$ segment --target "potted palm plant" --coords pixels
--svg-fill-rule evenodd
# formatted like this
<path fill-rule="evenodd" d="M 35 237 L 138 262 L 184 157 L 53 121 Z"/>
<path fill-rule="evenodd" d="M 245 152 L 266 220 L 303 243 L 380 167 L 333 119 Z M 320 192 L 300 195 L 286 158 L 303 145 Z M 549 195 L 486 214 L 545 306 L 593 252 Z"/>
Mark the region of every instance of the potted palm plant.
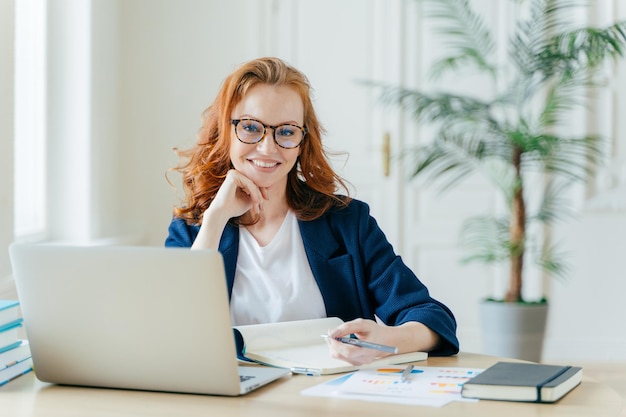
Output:
<path fill-rule="evenodd" d="M 543 231 L 562 217 L 567 205 L 563 204 L 569 185 L 586 180 L 602 160 L 603 138 L 586 132 L 564 134 L 559 132 L 571 109 L 584 103 L 585 92 L 600 87 L 594 78 L 603 65 L 622 56 L 626 45 L 626 22 L 619 22 L 603 28 L 572 26 L 570 14 L 581 3 L 564 0 L 534 0 L 516 3 L 520 16 L 506 39 L 495 39 L 481 15 L 473 10 L 468 0 L 435 0 L 428 2 L 426 9 L 451 54 L 433 64 L 432 74 L 438 76 L 454 70 L 456 76 L 481 74 L 493 88 L 474 96 L 452 91 L 415 90 L 396 86 L 382 85 L 382 101 L 402 108 L 417 121 L 435 128 L 435 136 L 423 146 L 407 150 L 403 153 L 414 158 L 411 164 L 413 177 L 427 177 L 444 189 L 458 185 L 471 174 L 482 173 L 501 195 L 505 212 L 465 220 L 460 241 L 471 249 L 464 260 L 509 265 L 509 287 L 503 300 L 485 300 L 483 318 L 494 319 L 505 318 L 504 328 L 482 323 L 483 331 L 493 329 L 496 337 L 512 335 L 514 339 L 528 342 L 529 336 L 515 336 L 511 330 L 516 323 L 540 337 L 538 347 L 515 347 L 508 341 L 484 337 L 486 352 L 539 361 L 548 302 L 525 303 L 522 290 L 529 259 L 545 273 L 558 276 L 566 274 L 566 263 L 553 244 L 543 239 Z M 530 324 L 511 316 L 512 312 L 494 312 L 493 308 L 513 309 L 515 313 L 531 310 Z M 497 41 L 507 42 L 507 62 L 497 61 Z M 498 346 L 504 346 L 513 350 L 502 351 Z M 538 317 L 534 307 L 541 310 Z"/>

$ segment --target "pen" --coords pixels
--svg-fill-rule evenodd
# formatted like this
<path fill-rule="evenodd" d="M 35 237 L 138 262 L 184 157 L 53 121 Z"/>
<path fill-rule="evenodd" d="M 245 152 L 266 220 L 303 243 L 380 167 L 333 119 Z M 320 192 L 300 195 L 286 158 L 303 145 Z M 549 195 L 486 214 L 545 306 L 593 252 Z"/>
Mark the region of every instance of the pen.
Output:
<path fill-rule="evenodd" d="M 320 376 L 322 372 L 318 369 L 311 368 L 297 367 L 293 367 L 290 369 L 292 373 L 299 374 L 301 374 L 309 376 Z"/>
<path fill-rule="evenodd" d="M 334 338 L 338 341 L 360 347 L 373 349 L 381 351 L 396 354 L 399 348 L 390 346 L 369 342 L 361 340 L 357 338 L 344 336 L 340 338 Z M 326 338 L 330 336 L 327 335 L 321 335 Z"/>
<path fill-rule="evenodd" d="M 403 371 L 401 375 L 401 382 L 406 382 L 406 381 L 408 377 L 411 373 L 414 367 L 414 365 L 408 365 Z"/>

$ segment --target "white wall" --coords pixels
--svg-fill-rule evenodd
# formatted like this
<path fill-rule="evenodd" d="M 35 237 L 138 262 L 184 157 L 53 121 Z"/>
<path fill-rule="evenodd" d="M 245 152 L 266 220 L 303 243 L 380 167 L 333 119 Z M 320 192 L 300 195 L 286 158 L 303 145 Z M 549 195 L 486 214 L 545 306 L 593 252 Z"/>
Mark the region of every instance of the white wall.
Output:
<path fill-rule="evenodd" d="M 191 146 L 200 125 L 200 114 L 212 101 L 223 78 L 239 64 L 256 56 L 263 39 L 245 33 L 263 22 L 247 22 L 248 16 L 261 18 L 256 6 L 241 0 L 224 2 L 197 0 L 174 1 L 160 0 L 119 1 L 118 17 L 119 79 L 119 147 L 116 160 L 119 164 L 117 188 L 120 200 L 117 229 L 137 235 L 143 243 L 154 245 L 163 245 L 174 204 L 179 204 L 174 191 L 165 181 L 165 172 L 179 162 L 171 148 Z M 237 41 L 230 35 L 231 31 L 238 31 Z"/>
<path fill-rule="evenodd" d="M 626 361 L 626 326 L 624 304 L 626 285 L 626 271 L 623 265 L 626 242 L 626 216 L 624 211 L 614 211 L 606 210 L 596 211 L 586 210 L 577 221 L 570 222 L 561 235 L 571 256 L 571 273 L 565 281 L 552 281 L 551 308 L 549 315 L 548 337 L 544 346 L 544 357 L 549 360 L 579 360 L 583 358 L 590 361 Z"/>

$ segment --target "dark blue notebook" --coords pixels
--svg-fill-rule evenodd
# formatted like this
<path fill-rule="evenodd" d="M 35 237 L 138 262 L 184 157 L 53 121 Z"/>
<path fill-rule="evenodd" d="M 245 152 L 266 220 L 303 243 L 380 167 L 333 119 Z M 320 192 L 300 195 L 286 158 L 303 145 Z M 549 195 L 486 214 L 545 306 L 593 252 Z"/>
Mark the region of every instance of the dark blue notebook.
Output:
<path fill-rule="evenodd" d="M 462 397 L 495 400 L 535 402 L 544 402 L 548 403 L 557 401 L 580 383 L 582 378 L 582 368 L 578 367 L 540 364 L 533 363 L 499 362 L 463 384 Z"/>

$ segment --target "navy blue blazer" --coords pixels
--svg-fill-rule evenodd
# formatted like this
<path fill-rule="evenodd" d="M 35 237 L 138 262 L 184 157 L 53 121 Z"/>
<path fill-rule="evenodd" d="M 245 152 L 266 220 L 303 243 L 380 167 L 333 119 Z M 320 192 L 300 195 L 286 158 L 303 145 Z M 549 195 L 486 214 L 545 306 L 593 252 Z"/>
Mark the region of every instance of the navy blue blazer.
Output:
<path fill-rule="evenodd" d="M 456 336 L 456 321 L 451 311 L 444 305 L 430 296 L 428 290 L 396 254 L 375 220 L 369 213 L 369 208 L 366 203 L 353 199 L 346 208 L 334 208 L 318 219 L 311 221 L 299 221 L 299 227 L 310 266 L 324 300 L 327 316 L 335 316 L 347 321 L 359 318 L 374 319 L 374 314 L 388 325 L 398 325 L 410 321 L 421 322 L 440 335 L 441 342 L 431 355 L 450 355 L 459 352 L 459 343 Z M 219 249 L 224 259 L 229 297 L 232 292 L 239 246 L 239 228 L 229 223 L 225 228 L 219 244 Z M 164 244 L 169 247 L 190 247 L 197 236 L 199 225 L 189 225 L 182 219 L 174 218 L 169 227 L 169 235 Z"/>

